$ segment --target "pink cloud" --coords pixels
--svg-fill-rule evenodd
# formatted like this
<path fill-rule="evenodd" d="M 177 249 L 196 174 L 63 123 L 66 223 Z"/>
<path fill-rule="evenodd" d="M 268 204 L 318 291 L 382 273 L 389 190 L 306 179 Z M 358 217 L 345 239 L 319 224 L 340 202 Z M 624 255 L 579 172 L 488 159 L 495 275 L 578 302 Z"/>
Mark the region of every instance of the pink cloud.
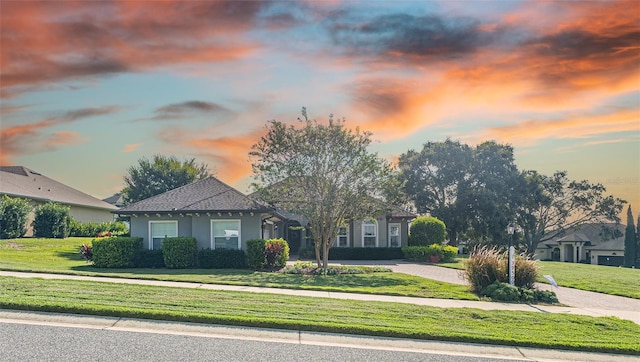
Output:
<path fill-rule="evenodd" d="M 126 144 L 122 152 L 127 153 L 132 152 L 136 150 L 141 146 L 144 144 L 142 143 L 138 143 L 134 144 Z"/>

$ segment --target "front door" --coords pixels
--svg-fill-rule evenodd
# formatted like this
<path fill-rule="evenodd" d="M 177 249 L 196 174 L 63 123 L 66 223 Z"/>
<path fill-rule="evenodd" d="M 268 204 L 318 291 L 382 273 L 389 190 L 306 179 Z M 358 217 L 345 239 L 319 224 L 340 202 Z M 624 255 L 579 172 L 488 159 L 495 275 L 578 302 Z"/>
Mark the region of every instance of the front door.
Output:
<path fill-rule="evenodd" d="M 284 224 L 286 228 L 285 235 L 285 239 L 289 245 L 291 255 L 292 254 L 298 254 L 301 244 L 302 228 L 299 222 L 289 222 Z"/>

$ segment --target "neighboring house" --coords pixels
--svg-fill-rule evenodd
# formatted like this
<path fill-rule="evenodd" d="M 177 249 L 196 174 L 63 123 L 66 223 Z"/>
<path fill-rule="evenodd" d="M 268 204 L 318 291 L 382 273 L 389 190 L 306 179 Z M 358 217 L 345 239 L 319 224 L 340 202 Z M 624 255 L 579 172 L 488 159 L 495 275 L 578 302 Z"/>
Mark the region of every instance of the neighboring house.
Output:
<path fill-rule="evenodd" d="M 113 205 L 119 208 L 125 205 L 124 200 L 124 198 L 121 193 L 117 193 L 113 195 L 102 200 L 103 201 Z"/>
<path fill-rule="evenodd" d="M 145 247 L 158 250 L 164 237 L 195 237 L 199 248 L 222 248 L 245 249 L 247 240 L 258 238 L 267 239 L 281 237 L 288 241 L 292 253 L 297 252 L 301 247 L 314 246 L 304 227 L 308 222 L 298 216 L 275 210 L 264 203 L 241 193 L 212 176 L 124 207 L 114 212 L 120 215 L 130 216 L 130 228 L 131 236 L 143 238 Z M 372 220 L 350 222 L 344 225 L 335 246 L 342 247 L 398 247 L 407 245 L 408 235 L 408 223 L 416 216 L 402 211 L 395 211 Z"/>
<path fill-rule="evenodd" d="M 33 207 L 51 201 L 70 206 L 70 215 L 76 220 L 82 222 L 106 222 L 113 221 L 112 211 L 117 209 L 117 207 L 45 176 L 37 172 L 21 166 L 0 166 L 0 195 L 7 195 L 13 197 L 18 197 L 29 200 Z M 27 222 L 28 229 L 26 236 L 33 236 L 33 231 L 31 226 L 34 216 L 32 212 Z"/>
<path fill-rule="evenodd" d="M 261 238 L 267 239 L 274 236 L 274 224 L 282 220 L 282 216 L 267 206 L 252 199 L 213 177 L 209 177 L 126 206 L 114 212 L 120 215 L 130 216 L 130 236 L 143 238 L 144 245 L 150 249 L 160 249 L 162 240 L 166 237 L 195 237 L 199 248 L 210 248 L 245 249 L 247 240 Z"/>
<path fill-rule="evenodd" d="M 599 224 L 585 224 L 575 229 L 569 230 L 562 235 L 539 244 L 536 250 L 536 258 L 542 260 L 548 260 L 568 262 L 583 262 L 591 264 L 617 266 L 622 265 L 624 261 L 624 237 L 625 225 L 619 224 Z M 607 228 L 608 232 L 603 232 L 603 226 Z M 612 237 L 613 232 L 618 233 Z"/>

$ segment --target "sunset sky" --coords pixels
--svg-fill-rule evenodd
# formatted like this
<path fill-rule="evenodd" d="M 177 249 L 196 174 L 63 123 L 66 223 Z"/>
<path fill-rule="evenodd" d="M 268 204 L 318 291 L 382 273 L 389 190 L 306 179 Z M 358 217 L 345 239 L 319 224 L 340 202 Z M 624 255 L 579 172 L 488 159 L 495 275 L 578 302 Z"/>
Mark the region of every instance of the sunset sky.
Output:
<path fill-rule="evenodd" d="M 251 171 L 247 153 L 264 131 L 267 120 L 295 122 L 304 105 L 312 118 L 326 119 L 329 114 L 346 119 L 347 126 L 371 131 L 376 142 L 371 149 L 391 160 L 410 149 L 420 150 L 425 142 L 452 139 L 474 145 L 487 139 L 514 145 L 517 167 L 547 174 L 566 169 L 570 177 L 605 184 L 607 193 L 630 201 L 637 216 L 640 207 L 640 1 L 295 1 L 291 2 L 147 1 L 110 2 L 92 1 L 0 1 L 1 120 L 0 155 L 1 165 L 22 165 L 101 199 L 121 190 L 126 169 L 143 157 L 164 154 L 206 162 L 217 177 L 246 193 Z"/>

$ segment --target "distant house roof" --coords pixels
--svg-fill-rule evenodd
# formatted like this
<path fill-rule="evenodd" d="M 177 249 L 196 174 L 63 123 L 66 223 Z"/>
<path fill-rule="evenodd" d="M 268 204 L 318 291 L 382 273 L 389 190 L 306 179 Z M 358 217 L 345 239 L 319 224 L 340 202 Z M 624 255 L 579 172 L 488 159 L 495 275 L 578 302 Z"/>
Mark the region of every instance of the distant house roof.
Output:
<path fill-rule="evenodd" d="M 166 212 L 171 213 L 184 212 L 254 211 L 258 212 L 273 211 L 269 207 L 257 201 L 252 199 L 233 188 L 227 185 L 214 177 L 209 177 L 140 201 L 124 207 L 118 210 L 117 213 L 122 214 L 131 214 L 145 212 L 149 213 Z"/>
<path fill-rule="evenodd" d="M 45 176 L 37 172 L 22 166 L 0 166 L 0 194 L 42 201 L 52 201 L 73 206 L 74 205 L 114 211 L 117 207 Z"/>
<path fill-rule="evenodd" d="M 599 249 L 601 245 L 610 241 L 616 241 L 620 235 L 624 235 L 625 225 L 613 223 L 590 223 L 581 225 L 577 228 L 568 230 L 563 234 L 552 238 L 539 244 L 537 248 L 551 248 L 557 246 L 562 242 L 583 242 L 592 249 Z M 620 249 L 611 249 L 615 251 Z"/>
<path fill-rule="evenodd" d="M 117 193 L 113 195 L 102 200 L 103 201 L 116 206 L 119 207 L 124 206 L 124 199 L 121 193 Z"/>
<path fill-rule="evenodd" d="M 621 237 L 616 239 L 607 241 L 599 244 L 597 245 L 589 246 L 586 248 L 590 250 L 613 251 L 623 251 L 625 250 L 624 243 L 624 237 Z"/>

